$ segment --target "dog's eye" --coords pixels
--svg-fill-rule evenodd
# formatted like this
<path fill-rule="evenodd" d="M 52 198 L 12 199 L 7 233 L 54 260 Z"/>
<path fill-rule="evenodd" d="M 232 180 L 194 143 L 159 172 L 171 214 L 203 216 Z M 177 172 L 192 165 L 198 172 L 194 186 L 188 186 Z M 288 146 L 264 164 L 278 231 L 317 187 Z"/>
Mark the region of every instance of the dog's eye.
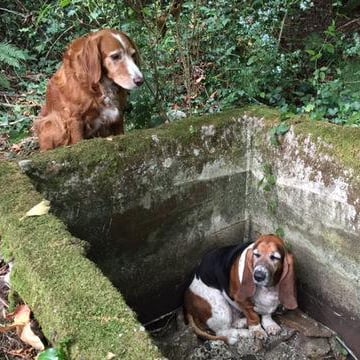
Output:
<path fill-rule="evenodd" d="M 260 256 L 260 254 L 258 253 L 254 253 L 254 256 L 257 258 L 261 257 Z"/>
<path fill-rule="evenodd" d="M 120 60 L 122 56 L 120 53 L 116 53 L 111 55 L 112 60 L 117 61 L 115 60 Z"/>
<path fill-rule="evenodd" d="M 270 259 L 273 261 L 281 260 L 277 257 L 278 256 L 273 255 L 270 255 Z"/>

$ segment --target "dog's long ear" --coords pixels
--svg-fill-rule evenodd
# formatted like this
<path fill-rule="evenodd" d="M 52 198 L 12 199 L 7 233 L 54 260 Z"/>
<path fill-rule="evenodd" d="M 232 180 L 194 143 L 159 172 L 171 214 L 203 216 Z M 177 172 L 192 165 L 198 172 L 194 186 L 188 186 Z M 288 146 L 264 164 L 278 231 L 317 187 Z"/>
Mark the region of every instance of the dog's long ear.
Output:
<path fill-rule="evenodd" d="M 245 255 L 244 264 L 241 264 L 241 257 L 238 266 L 240 286 L 236 293 L 236 301 L 243 302 L 252 297 L 255 293 L 256 288 L 255 284 L 253 280 L 253 249 L 248 249 Z"/>
<path fill-rule="evenodd" d="M 102 62 L 101 55 L 99 47 L 99 43 L 101 38 L 100 36 L 94 37 L 90 35 L 90 36 L 78 39 L 71 46 L 69 50 L 69 55 L 71 59 L 77 77 L 80 82 L 86 84 L 87 88 L 95 91 L 97 90 L 97 86 L 101 78 L 102 66 Z"/>
<path fill-rule="evenodd" d="M 286 253 L 284 260 L 282 276 L 281 276 L 279 284 L 279 297 L 280 303 L 284 305 L 285 308 L 290 309 L 294 309 L 298 307 L 297 300 L 296 283 L 294 267 L 294 258 L 292 254 Z"/>

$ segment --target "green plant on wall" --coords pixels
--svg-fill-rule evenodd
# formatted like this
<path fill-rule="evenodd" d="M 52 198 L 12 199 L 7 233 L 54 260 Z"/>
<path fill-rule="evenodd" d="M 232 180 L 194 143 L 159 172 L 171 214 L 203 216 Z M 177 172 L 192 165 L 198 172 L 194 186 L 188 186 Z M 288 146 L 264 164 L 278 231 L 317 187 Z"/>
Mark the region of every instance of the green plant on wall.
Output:
<path fill-rule="evenodd" d="M 275 234 L 282 238 L 286 235 L 282 226 L 280 226 L 281 220 L 279 217 L 279 201 L 276 186 L 277 178 L 273 171 L 272 165 L 268 163 L 265 163 L 262 168 L 263 172 L 263 176 L 258 183 L 258 191 L 260 190 L 262 191 L 262 195 L 265 199 L 267 206 L 269 212 L 273 218 Z"/>

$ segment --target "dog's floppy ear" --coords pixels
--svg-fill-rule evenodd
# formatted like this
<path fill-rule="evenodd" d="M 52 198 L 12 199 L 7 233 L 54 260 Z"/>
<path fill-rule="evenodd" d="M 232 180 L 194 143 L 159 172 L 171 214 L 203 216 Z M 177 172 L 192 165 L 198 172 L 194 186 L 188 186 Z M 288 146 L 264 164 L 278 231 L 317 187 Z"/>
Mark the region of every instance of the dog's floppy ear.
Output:
<path fill-rule="evenodd" d="M 69 50 L 69 56 L 74 58 L 71 61 L 75 70 L 76 75 L 79 81 L 86 84 L 89 89 L 96 91 L 97 89 L 97 85 L 101 79 L 102 65 L 101 52 L 100 54 L 99 44 L 101 37 L 94 37 L 90 35 L 90 36 L 78 39 L 71 46 Z"/>
<path fill-rule="evenodd" d="M 298 307 L 297 300 L 296 283 L 294 267 L 294 258 L 292 254 L 288 253 L 285 256 L 284 260 L 282 276 L 281 276 L 279 284 L 279 297 L 280 303 L 284 305 L 285 308 L 290 309 L 294 309 Z"/>
<path fill-rule="evenodd" d="M 240 286 L 236 294 L 236 301 L 243 302 L 250 298 L 255 294 L 256 288 L 255 284 L 253 280 L 253 249 L 248 249 L 246 254 L 241 278 L 241 273 L 239 278 L 240 282 Z M 241 260 L 239 266 L 240 272 L 242 269 Z"/>

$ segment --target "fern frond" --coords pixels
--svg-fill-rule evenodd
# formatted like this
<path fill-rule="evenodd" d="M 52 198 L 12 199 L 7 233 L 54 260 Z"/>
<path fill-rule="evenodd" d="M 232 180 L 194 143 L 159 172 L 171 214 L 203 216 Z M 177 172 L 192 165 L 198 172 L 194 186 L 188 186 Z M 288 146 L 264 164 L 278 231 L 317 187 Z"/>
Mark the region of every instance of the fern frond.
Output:
<path fill-rule="evenodd" d="M 10 88 L 10 84 L 6 77 L 2 74 L 0 72 L 0 89 L 8 89 Z"/>
<path fill-rule="evenodd" d="M 28 56 L 26 52 L 10 44 L 4 42 L 0 42 L 0 63 L 4 63 L 12 67 L 19 68 L 20 66 L 20 61 L 22 60 L 26 60 Z"/>

